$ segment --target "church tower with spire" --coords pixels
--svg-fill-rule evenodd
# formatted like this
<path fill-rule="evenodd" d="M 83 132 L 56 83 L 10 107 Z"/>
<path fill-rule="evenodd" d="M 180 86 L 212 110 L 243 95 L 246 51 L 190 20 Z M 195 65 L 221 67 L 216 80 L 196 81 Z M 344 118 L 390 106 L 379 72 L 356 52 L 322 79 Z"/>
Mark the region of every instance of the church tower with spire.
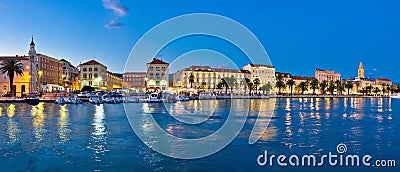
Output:
<path fill-rule="evenodd" d="M 360 62 L 358 70 L 358 78 L 361 78 L 359 79 L 364 78 L 365 78 L 365 72 L 364 67 L 362 62 Z"/>
<path fill-rule="evenodd" d="M 29 91 L 31 92 L 38 91 L 38 83 L 37 85 L 38 79 L 38 58 L 36 53 L 34 40 L 32 35 L 32 39 L 30 44 L 30 48 L 28 53 L 30 62 L 29 71 L 30 78 Z"/>

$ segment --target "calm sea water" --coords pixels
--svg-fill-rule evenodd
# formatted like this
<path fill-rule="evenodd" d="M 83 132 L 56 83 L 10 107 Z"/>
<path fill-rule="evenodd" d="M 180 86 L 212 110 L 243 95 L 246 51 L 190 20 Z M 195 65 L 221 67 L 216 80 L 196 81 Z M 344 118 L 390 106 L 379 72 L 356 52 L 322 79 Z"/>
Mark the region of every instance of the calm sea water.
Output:
<path fill-rule="evenodd" d="M 346 144 L 350 154 L 368 154 L 373 155 L 374 159 L 393 159 L 400 162 L 400 100 L 379 98 L 373 99 L 350 98 L 346 99 L 310 99 L 277 99 L 274 108 L 275 113 L 267 130 L 262 135 L 261 139 L 253 145 L 248 144 L 249 136 L 255 121 L 257 112 L 264 100 L 250 100 L 250 114 L 241 133 L 229 146 L 217 153 L 208 157 L 195 160 L 180 160 L 167 157 L 156 152 L 146 146 L 135 134 L 130 126 L 122 104 L 117 105 L 107 104 L 97 106 L 90 104 L 60 106 L 52 103 L 42 103 L 37 106 L 32 106 L 25 104 L 0 104 L 0 171 L 142 171 L 269 171 L 274 170 L 287 171 L 291 170 L 302 171 L 367 171 L 399 171 L 399 168 L 352 168 L 342 167 L 334 168 L 327 166 L 316 168 L 281 168 L 276 166 L 259 167 L 256 158 L 266 150 L 272 154 L 297 155 L 308 154 L 321 155 L 336 151 L 336 146 L 340 143 Z M 141 118 L 150 114 L 157 120 L 160 126 L 170 133 L 183 138 L 200 138 L 214 132 L 224 123 L 229 111 L 232 102 L 228 100 L 211 100 L 199 106 L 215 108 L 212 116 L 206 121 L 199 125 L 188 125 L 180 122 L 168 115 L 168 111 L 163 104 L 126 104 L 132 109 L 136 109 L 135 115 L 146 127 L 146 121 Z M 192 101 L 181 104 L 186 110 L 195 112 L 201 102 Z M 176 113 L 184 115 L 185 111 L 178 111 Z"/>

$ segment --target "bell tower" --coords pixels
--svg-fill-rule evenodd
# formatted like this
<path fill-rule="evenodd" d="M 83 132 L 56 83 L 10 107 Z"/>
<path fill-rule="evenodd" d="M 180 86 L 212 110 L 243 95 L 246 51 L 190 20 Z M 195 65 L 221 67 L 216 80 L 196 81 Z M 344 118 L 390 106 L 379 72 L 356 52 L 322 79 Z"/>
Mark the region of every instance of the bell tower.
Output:
<path fill-rule="evenodd" d="M 30 44 L 30 48 L 28 53 L 30 62 L 29 71 L 30 78 L 29 91 L 31 92 L 38 91 L 38 87 L 37 83 L 38 79 L 38 58 L 36 53 L 34 40 L 32 35 L 32 39 Z"/>
<path fill-rule="evenodd" d="M 365 78 L 365 72 L 364 67 L 362 62 L 360 62 L 358 70 L 358 78 Z"/>

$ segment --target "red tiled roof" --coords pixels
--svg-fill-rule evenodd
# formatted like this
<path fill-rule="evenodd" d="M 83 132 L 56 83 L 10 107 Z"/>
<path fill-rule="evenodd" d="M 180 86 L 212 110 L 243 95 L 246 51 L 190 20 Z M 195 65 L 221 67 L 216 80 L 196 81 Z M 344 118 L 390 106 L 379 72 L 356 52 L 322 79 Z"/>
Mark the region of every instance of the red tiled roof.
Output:
<path fill-rule="evenodd" d="M 289 78 L 292 76 L 290 73 L 276 72 L 275 71 L 276 76 L 282 75 L 280 76 L 284 77 Z"/>
<path fill-rule="evenodd" d="M 386 78 L 376 78 L 376 80 L 385 81 L 391 82 L 391 80 Z"/>
<path fill-rule="evenodd" d="M 153 58 L 153 60 L 147 64 L 169 64 L 159 59 L 155 58 Z"/>
<path fill-rule="evenodd" d="M 233 69 L 221 68 L 214 68 L 214 71 L 217 72 L 228 72 L 237 73 L 241 73 L 241 70 L 237 69 Z"/>
<path fill-rule="evenodd" d="M 94 60 L 90 60 L 90 61 L 80 64 L 83 65 L 103 65 L 104 67 L 104 65 Z"/>
<path fill-rule="evenodd" d="M 209 66 L 191 66 L 182 70 L 185 71 L 195 71 L 212 72 L 224 72 L 241 73 L 250 73 L 249 71 L 245 70 L 234 69 L 226 68 L 212 68 Z"/>
<path fill-rule="evenodd" d="M 275 68 L 275 67 L 271 65 L 257 64 L 249 64 L 253 67 L 264 67 L 271 68 Z"/>
<path fill-rule="evenodd" d="M 0 56 L 0 60 L 7 60 L 11 58 L 18 60 L 29 60 L 28 56 Z"/>
<path fill-rule="evenodd" d="M 241 70 L 241 73 L 244 73 L 251 74 L 251 72 L 247 70 Z"/>
<path fill-rule="evenodd" d="M 315 77 L 301 76 L 292 76 L 292 79 L 297 80 L 307 80 L 307 79 L 311 80 L 315 79 Z"/>

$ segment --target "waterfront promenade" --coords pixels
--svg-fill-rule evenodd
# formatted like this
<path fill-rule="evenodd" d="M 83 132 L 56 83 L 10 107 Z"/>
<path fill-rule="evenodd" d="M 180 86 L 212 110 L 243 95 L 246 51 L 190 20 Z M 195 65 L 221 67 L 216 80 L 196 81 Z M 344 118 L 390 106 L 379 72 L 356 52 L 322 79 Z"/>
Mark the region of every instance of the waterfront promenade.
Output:
<path fill-rule="evenodd" d="M 203 100 L 224 99 L 255 99 L 282 98 L 390 98 L 389 96 L 385 95 L 386 96 L 378 95 L 255 95 L 251 96 L 245 95 L 235 95 L 231 96 L 227 95 L 221 95 L 217 96 L 189 96 L 190 100 Z M 24 98 L 8 97 L 1 97 L 0 99 L 0 103 L 24 103 Z M 43 95 L 45 96 L 40 97 L 40 102 L 53 102 L 62 96 L 47 95 Z"/>

